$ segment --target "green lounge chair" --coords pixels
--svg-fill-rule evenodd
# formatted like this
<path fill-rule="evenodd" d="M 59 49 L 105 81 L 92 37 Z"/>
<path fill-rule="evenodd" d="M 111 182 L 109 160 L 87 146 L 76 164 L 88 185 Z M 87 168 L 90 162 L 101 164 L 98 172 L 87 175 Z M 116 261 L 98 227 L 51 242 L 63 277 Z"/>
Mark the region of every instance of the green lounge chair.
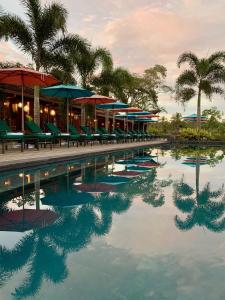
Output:
<path fill-rule="evenodd" d="M 82 131 L 90 140 L 95 141 L 99 141 L 101 140 L 100 135 L 96 133 L 92 133 L 89 127 L 87 126 L 81 125 L 80 127 Z"/>
<path fill-rule="evenodd" d="M 125 131 L 120 128 L 115 129 L 121 134 L 124 136 L 124 140 L 126 141 L 130 141 L 131 139 L 131 138 L 130 134 L 126 133 Z"/>
<path fill-rule="evenodd" d="M 0 139 L 2 146 L 2 153 L 5 153 L 5 149 L 7 149 L 7 142 L 13 141 L 17 141 L 20 142 L 21 146 L 21 152 L 23 152 L 24 148 L 24 133 L 20 132 L 13 132 L 7 124 L 5 120 L 0 120 Z"/>
<path fill-rule="evenodd" d="M 116 135 L 116 138 L 117 142 L 124 142 L 125 141 L 125 137 L 123 133 L 119 132 L 118 129 L 114 129 L 112 133 Z"/>
<path fill-rule="evenodd" d="M 43 145 L 46 146 L 46 144 L 50 144 L 50 148 L 52 149 L 53 141 L 54 141 L 54 137 L 51 133 L 47 133 L 43 132 L 39 126 L 33 121 L 26 121 L 25 124 L 26 129 L 31 133 L 29 134 L 27 134 L 25 139 L 25 143 L 27 143 L 33 141 L 37 144 L 36 145 L 37 149 L 39 149 L 39 145 L 45 144 Z"/>
<path fill-rule="evenodd" d="M 73 135 L 69 133 L 62 133 L 58 127 L 52 123 L 46 123 L 45 127 L 51 132 L 55 139 L 56 140 L 58 140 L 61 147 L 61 144 L 62 140 L 66 140 L 67 141 L 67 145 L 69 148 L 70 144 L 70 141 L 76 141 L 78 147 L 79 136 L 77 135 Z"/>
<path fill-rule="evenodd" d="M 71 136 L 72 136 L 77 139 L 80 143 L 81 144 L 83 143 L 85 146 L 87 143 L 88 142 L 92 142 L 92 138 L 88 136 L 85 134 L 80 134 L 75 126 L 71 125 L 69 125 L 69 129 Z"/>
<path fill-rule="evenodd" d="M 107 138 L 111 141 L 115 141 L 116 139 L 116 134 L 110 133 L 109 133 L 105 127 L 102 127 L 98 128 L 98 131 L 102 133 L 103 135 L 107 136 Z"/>

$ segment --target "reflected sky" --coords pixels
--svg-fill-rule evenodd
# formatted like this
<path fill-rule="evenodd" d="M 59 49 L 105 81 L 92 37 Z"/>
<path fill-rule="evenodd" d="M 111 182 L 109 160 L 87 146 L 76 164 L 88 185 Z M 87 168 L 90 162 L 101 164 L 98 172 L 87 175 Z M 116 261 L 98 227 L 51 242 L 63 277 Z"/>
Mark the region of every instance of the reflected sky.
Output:
<path fill-rule="evenodd" d="M 0 244 L 0 299 L 30 299 L 34 300 L 45 299 L 95 299 L 158 299 L 182 299 L 186 300 L 197 299 L 224 299 L 225 259 L 225 227 L 218 228 L 215 224 L 222 224 L 225 217 L 224 162 L 222 148 L 182 148 L 180 149 L 141 149 L 116 155 L 112 154 L 87 160 L 33 170 L 21 170 L 17 172 L 0 174 L 1 187 Z M 120 178 L 112 173 L 119 171 L 126 171 L 130 165 L 137 167 L 145 161 L 153 166 L 133 177 Z M 177 216 L 184 221 L 191 216 L 192 226 L 181 228 L 176 221 Z M 20 222 L 25 222 L 28 227 L 24 228 L 24 232 L 18 232 Z M 105 192 L 105 181 L 113 186 L 113 191 Z M 78 190 L 81 184 L 85 187 L 85 191 Z M 23 187 L 17 182 L 24 178 Z M 27 212 L 19 217 L 18 211 Z M 28 183 L 27 175 L 30 175 Z M 93 193 L 94 184 L 96 188 Z"/>

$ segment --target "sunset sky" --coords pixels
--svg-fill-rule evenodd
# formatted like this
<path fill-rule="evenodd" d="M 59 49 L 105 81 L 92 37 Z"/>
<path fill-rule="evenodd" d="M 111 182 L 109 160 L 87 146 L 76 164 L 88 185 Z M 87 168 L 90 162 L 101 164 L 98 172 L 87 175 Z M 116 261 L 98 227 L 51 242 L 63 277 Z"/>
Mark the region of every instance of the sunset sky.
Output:
<path fill-rule="evenodd" d="M 166 66 L 168 70 L 167 84 L 173 85 L 179 71 L 176 66 L 176 62 L 178 57 L 182 52 L 191 50 L 200 56 L 206 56 L 217 50 L 225 49 L 225 0 L 219 0 L 111 0 L 86 0 L 82 1 L 68 0 L 60 0 L 69 11 L 68 26 L 68 31 L 81 34 L 84 37 L 91 41 L 93 45 L 106 47 L 110 50 L 113 56 L 115 65 L 125 67 L 129 69 L 133 72 L 141 73 L 143 70 L 156 64 L 161 64 Z M 9 42 L 1 42 L 0 47 L 0 60 L 20 61 L 26 63 L 29 59 Z M 170 115 L 178 110 L 184 114 L 192 113 L 196 111 L 196 100 L 191 101 L 186 107 L 186 111 L 183 113 L 183 108 L 172 101 L 169 95 L 160 96 L 160 105 L 164 105 Z M 22 7 L 19 0 L 1 0 L 1 6 L 7 11 L 13 12 L 21 16 L 24 16 Z M 225 101 L 215 96 L 213 102 L 211 103 L 203 98 L 203 109 L 215 105 L 223 111 L 225 106 Z M 42 1 L 46 3 L 51 1 Z"/>

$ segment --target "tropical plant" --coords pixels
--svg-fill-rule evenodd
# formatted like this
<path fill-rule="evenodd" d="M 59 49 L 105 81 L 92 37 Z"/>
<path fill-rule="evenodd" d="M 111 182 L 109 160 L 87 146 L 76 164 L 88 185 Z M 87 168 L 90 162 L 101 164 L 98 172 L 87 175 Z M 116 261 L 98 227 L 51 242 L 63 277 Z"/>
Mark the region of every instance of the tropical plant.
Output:
<path fill-rule="evenodd" d="M 175 217 L 175 223 L 177 227 L 181 230 L 188 230 L 192 229 L 195 225 L 199 226 L 203 226 L 210 230 L 215 232 L 219 232 L 225 230 L 225 200 L 224 189 L 223 185 L 220 189 L 211 192 L 210 183 L 207 183 L 204 187 L 202 191 L 200 191 L 200 168 L 202 161 L 200 154 L 192 157 L 193 164 L 195 164 L 195 190 L 191 186 L 184 182 L 184 177 L 179 181 L 174 183 L 174 193 L 173 197 L 175 206 L 182 212 L 187 215 L 186 219 L 182 220 L 177 214 Z M 219 198 L 223 198 L 219 201 L 218 200 Z"/>
<path fill-rule="evenodd" d="M 61 4 L 54 2 L 48 5 L 42 5 L 40 0 L 25 0 L 21 1 L 24 6 L 27 18 L 27 22 L 16 15 L 8 13 L 2 13 L 0 25 L 0 38 L 11 39 L 22 51 L 30 56 L 35 65 L 36 70 L 45 69 L 43 70 L 48 70 L 52 67 L 58 67 L 63 68 L 69 71 L 72 68 L 71 63 L 66 54 L 69 50 L 73 49 L 74 52 L 83 52 L 86 48 L 86 42 L 77 35 L 65 35 L 66 27 L 67 11 Z"/>
<path fill-rule="evenodd" d="M 194 53 L 190 52 L 184 52 L 178 59 L 177 63 L 179 68 L 185 63 L 189 64 L 189 69 L 184 70 L 179 76 L 176 81 L 176 99 L 184 103 L 188 102 L 192 98 L 197 96 L 197 127 L 200 128 L 201 122 L 201 99 L 203 92 L 210 100 L 214 94 L 224 95 L 225 93 L 224 88 L 220 85 L 225 83 L 225 68 L 223 64 L 225 57 L 225 52 L 216 52 L 208 57 L 199 59 Z"/>
<path fill-rule="evenodd" d="M 204 188 L 201 192 L 196 191 L 182 180 L 174 185 L 175 192 L 174 193 L 174 202 L 176 207 L 184 214 L 188 214 L 185 220 L 182 220 L 177 214 L 175 217 L 175 223 L 177 227 L 181 230 L 188 230 L 192 229 L 195 225 L 200 226 L 204 226 L 208 229 L 215 232 L 225 231 L 225 219 L 224 215 L 225 211 L 225 203 L 223 187 L 219 190 L 215 191 L 211 191 L 209 182 L 206 184 Z M 222 196 L 223 196 L 221 201 L 215 200 Z"/>
<path fill-rule="evenodd" d="M 108 96 L 111 94 L 117 99 L 126 103 L 127 103 L 129 99 L 129 94 L 126 92 L 132 87 L 134 83 L 134 79 L 131 73 L 127 70 L 123 68 L 119 67 L 120 68 L 113 68 L 105 70 L 102 71 L 99 75 L 94 77 L 92 83 L 95 88 L 100 94 Z"/>
<path fill-rule="evenodd" d="M 111 69 L 113 64 L 111 55 L 109 51 L 104 48 L 99 48 L 93 49 L 90 45 L 86 50 L 85 52 L 80 52 L 82 53 L 77 54 L 77 51 L 73 52 L 72 50 L 70 55 L 78 74 L 80 78 L 81 84 L 84 88 L 88 88 L 97 72 L 106 72 Z"/>

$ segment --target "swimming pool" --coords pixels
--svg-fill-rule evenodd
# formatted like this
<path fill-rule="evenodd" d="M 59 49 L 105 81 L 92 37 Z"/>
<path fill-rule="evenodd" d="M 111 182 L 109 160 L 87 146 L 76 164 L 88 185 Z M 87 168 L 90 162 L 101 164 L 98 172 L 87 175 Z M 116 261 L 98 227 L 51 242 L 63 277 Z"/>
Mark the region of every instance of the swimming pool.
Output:
<path fill-rule="evenodd" d="M 95 157 L 85 160 L 53 164 L 39 168 L 0 173 L 0 299 L 70 300 L 75 299 L 81 300 L 158 299 L 175 299 L 190 300 L 194 299 L 217 300 L 224 299 L 225 289 L 225 197 L 224 148 L 198 148 L 156 149 L 145 148 Z"/>

